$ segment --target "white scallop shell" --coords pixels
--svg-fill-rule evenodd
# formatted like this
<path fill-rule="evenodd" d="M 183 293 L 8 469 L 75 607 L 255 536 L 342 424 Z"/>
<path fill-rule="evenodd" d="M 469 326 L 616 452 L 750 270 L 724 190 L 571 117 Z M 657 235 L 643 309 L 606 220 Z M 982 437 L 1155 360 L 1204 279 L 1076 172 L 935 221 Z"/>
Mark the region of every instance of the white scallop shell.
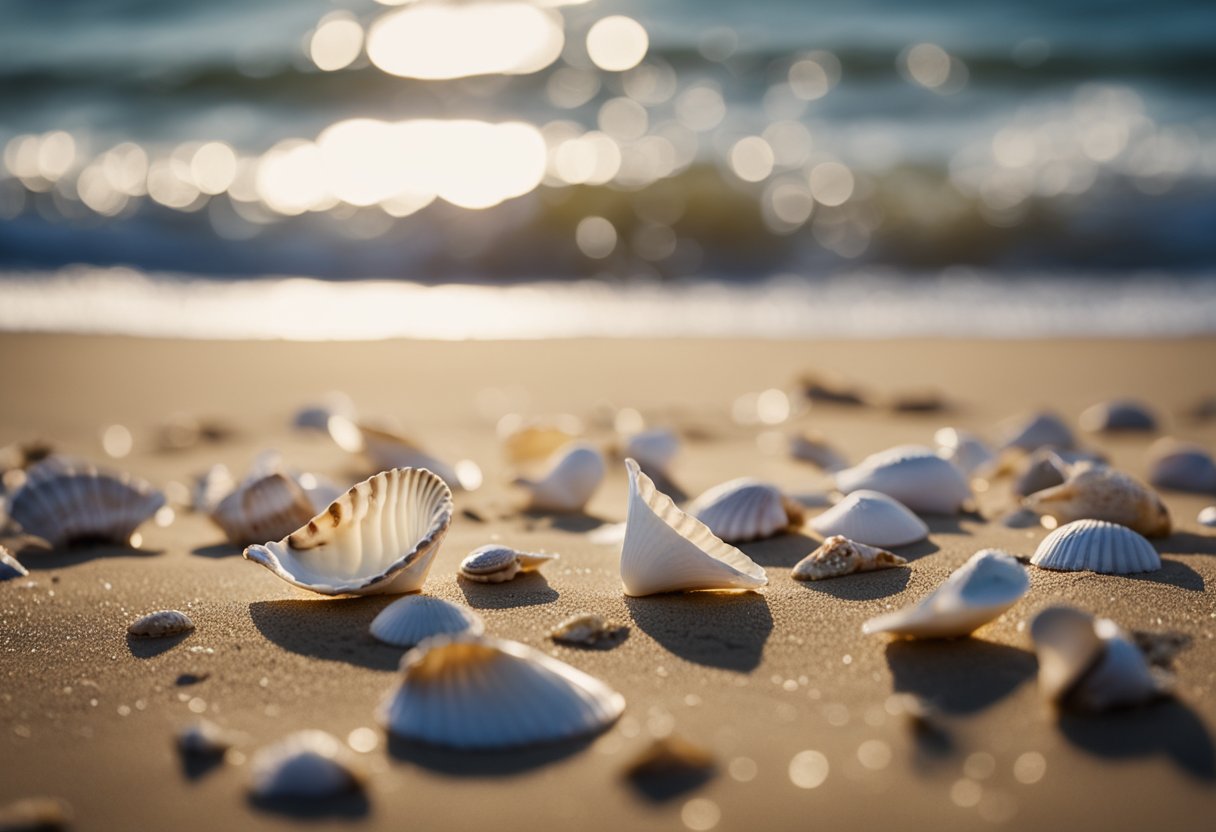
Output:
<path fill-rule="evenodd" d="M 851 493 L 835 505 L 809 522 L 812 529 L 825 536 L 839 535 L 871 546 L 888 547 L 908 545 L 925 539 L 929 533 L 928 526 L 899 501 L 875 491 L 862 490 Z"/>
<path fill-rule="evenodd" d="M 1059 527 L 1044 538 L 1031 559 L 1032 564 L 1041 568 L 1062 571 L 1090 571 L 1108 574 L 1124 574 L 1155 571 L 1161 568 L 1160 556 L 1147 539 L 1127 527 L 1102 520 L 1083 519 Z"/>
<path fill-rule="evenodd" d="M 167 637 L 191 631 L 196 627 L 187 614 L 177 610 L 160 610 L 141 617 L 128 626 L 128 633 L 133 636 L 140 637 Z"/>
<path fill-rule="evenodd" d="M 1157 487 L 1175 490 L 1200 493 L 1216 493 L 1216 463 L 1208 452 L 1201 446 L 1166 438 L 1156 441 L 1150 449 L 1150 482 Z"/>
<path fill-rule="evenodd" d="M 521 478 L 514 481 L 530 492 L 528 507 L 540 511 L 573 512 L 582 511 L 602 481 L 605 473 L 605 463 L 599 451 L 592 446 L 582 443 L 575 443 L 559 449 L 551 458 L 545 472 L 536 480 Z"/>
<path fill-rule="evenodd" d="M 790 454 L 797 459 L 808 462 L 828 472 L 833 472 L 848 467 L 848 462 L 844 455 L 828 443 L 826 439 L 815 433 L 805 431 L 791 435 L 789 449 Z"/>
<path fill-rule="evenodd" d="M 871 455 L 856 466 L 837 472 L 835 476 L 836 487 L 845 494 L 860 490 L 879 491 L 897 500 L 913 511 L 934 514 L 956 514 L 973 496 L 966 478 L 959 469 L 926 447 L 908 445 L 893 448 Z"/>
<path fill-rule="evenodd" d="M 764 570 L 739 550 L 717 538 L 702 522 L 680 510 L 668 496 L 658 491 L 651 479 L 642 473 L 636 460 L 626 459 L 630 485 L 628 511 L 620 565 L 621 577 L 626 595 L 641 596 L 666 592 L 700 590 L 755 589 L 768 583 Z"/>
<path fill-rule="evenodd" d="M 224 532 L 229 542 L 239 545 L 263 542 L 282 538 L 309 521 L 316 511 L 307 494 L 286 474 L 277 471 L 260 477 L 246 480 L 219 502 L 209 516 Z"/>
<path fill-rule="evenodd" d="M 439 477 L 424 469 L 396 469 L 378 474 L 358 484 L 305 525 L 279 542 L 250 546 L 243 555 L 293 585 L 325 595 L 405 593 L 420 590 L 450 524 L 453 508 L 451 491 Z"/>
<path fill-rule="evenodd" d="M 372 635 L 382 642 L 398 647 L 411 647 L 430 637 L 462 633 L 481 634 L 484 629 L 484 621 L 473 609 L 438 598 L 424 595 L 411 595 L 402 598 L 385 607 L 372 621 L 369 628 Z"/>
<path fill-rule="evenodd" d="M 28 571 L 11 553 L 7 548 L 0 546 L 0 581 L 3 581 L 28 575 Z"/>
<path fill-rule="evenodd" d="M 1197 522 L 1201 525 L 1208 527 L 1216 527 L 1216 506 L 1208 506 L 1201 510 L 1197 517 Z"/>
<path fill-rule="evenodd" d="M 938 455 L 954 464 L 966 477 L 970 477 L 996 462 L 996 455 L 979 437 L 968 431 L 950 427 L 938 429 L 934 436 L 935 442 L 938 446 Z"/>
<path fill-rule="evenodd" d="M 148 483 L 124 473 L 106 472 L 88 464 L 52 457 L 29 468 L 24 484 L 8 499 L 7 513 L 26 533 L 42 538 L 54 547 L 82 540 L 102 540 L 126 544 L 139 525 L 154 515 L 165 503 L 164 495 Z"/>
<path fill-rule="evenodd" d="M 460 576 L 471 581 L 485 583 L 501 583 L 511 580 L 520 574 L 539 570 L 545 564 L 560 557 L 556 554 L 523 552 L 504 546 L 490 544 L 476 548 L 462 560 L 459 570 Z"/>
<path fill-rule="evenodd" d="M 673 460 L 680 448 L 680 437 L 673 429 L 660 427 L 645 430 L 632 434 L 626 438 L 622 451 L 624 457 L 634 459 L 644 470 L 659 474 L 666 474 Z"/>
<path fill-rule="evenodd" d="M 1070 467 L 1068 479 L 1060 485 L 1037 491 L 1023 500 L 1023 505 L 1040 514 L 1052 517 L 1061 524 L 1083 519 L 1103 520 L 1122 525 L 1147 536 L 1164 536 L 1171 532 L 1171 519 L 1167 508 L 1154 491 L 1130 476 L 1107 466 L 1084 462 Z"/>
<path fill-rule="evenodd" d="M 625 699 L 601 681 L 523 644 L 491 638 L 466 635 L 434 638 L 404 655 L 400 682 L 381 705 L 379 718 L 389 732 L 404 739 L 463 749 L 503 749 L 559 741 L 597 733 L 613 723 L 623 713 Z"/>
<path fill-rule="evenodd" d="M 948 638 L 965 636 L 1001 615 L 1029 591 L 1030 583 L 1024 567 L 1011 555 L 994 549 L 986 549 L 978 552 L 927 596 L 914 605 L 870 619 L 863 624 L 863 633 L 888 632 L 903 636 L 923 638 Z"/>
<path fill-rule="evenodd" d="M 1029 453 L 1041 447 L 1062 448 L 1072 448 L 1075 444 L 1075 439 L 1071 430 L 1065 422 L 1053 412 L 1039 412 L 1012 426 L 1002 447 L 1007 448 L 1016 448 Z"/>
<path fill-rule="evenodd" d="M 851 541 L 840 535 L 834 535 L 829 537 L 815 550 L 793 567 L 792 578 L 799 580 L 818 580 L 860 572 L 871 571 L 905 565 L 906 559 L 882 549 Z"/>
<path fill-rule="evenodd" d="M 359 789 L 364 776 L 357 766 L 353 756 L 339 740 L 324 731 L 311 729 L 293 733 L 277 743 L 259 750 L 252 758 L 250 791 L 255 797 L 263 799 L 295 798 L 302 799 L 323 799 L 335 797 Z"/>
<path fill-rule="evenodd" d="M 1144 404 L 1130 400 L 1114 400 L 1096 404 L 1083 411 L 1078 418 L 1079 427 L 1088 432 L 1151 432 L 1157 430 L 1158 420 L 1151 410 Z"/>
<path fill-rule="evenodd" d="M 708 490 L 688 504 L 686 511 L 706 525 L 712 533 L 728 544 L 767 538 L 802 524 L 803 516 L 802 507 L 786 497 L 774 486 L 749 478 L 740 478 L 723 483 Z"/>

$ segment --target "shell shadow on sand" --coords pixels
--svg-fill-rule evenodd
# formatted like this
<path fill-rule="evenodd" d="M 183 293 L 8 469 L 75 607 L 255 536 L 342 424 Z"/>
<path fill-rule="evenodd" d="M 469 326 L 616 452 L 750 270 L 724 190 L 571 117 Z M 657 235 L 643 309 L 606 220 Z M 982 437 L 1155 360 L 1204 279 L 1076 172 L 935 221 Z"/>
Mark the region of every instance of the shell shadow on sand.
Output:
<path fill-rule="evenodd" d="M 1186 556 L 1201 555 L 1216 555 L 1216 535 L 1205 535 L 1188 532 L 1176 532 L 1167 537 L 1156 542 L 1156 547 L 1162 554 L 1174 554 Z"/>
<path fill-rule="evenodd" d="M 796 581 L 806 589 L 827 595 L 837 599 L 851 601 L 871 601 L 897 594 L 905 589 L 911 577 L 911 570 L 907 568 L 897 567 L 815 581 Z"/>
<path fill-rule="evenodd" d="M 1205 588 L 1205 581 L 1203 577 L 1189 566 L 1179 561 L 1162 558 L 1161 568 L 1155 572 L 1135 573 L 1119 576 L 1128 579 L 1171 586 L 1193 592 L 1203 592 Z"/>
<path fill-rule="evenodd" d="M 886 646 L 886 659 L 893 678 L 894 692 L 911 693 L 925 700 L 941 712 L 951 714 L 971 714 L 983 710 L 1009 695 L 1021 685 L 1034 678 L 1037 672 L 1037 662 L 1032 652 L 973 638 L 944 640 L 893 640 Z"/>
<path fill-rule="evenodd" d="M 83 542 L 59 548 L 49 548 L 45 541 L 34 538 L 22 538 L 7 544 L 12 552 L 30 572 L 63 568 L 77 565 L 97 559 L 130 558 L 151 558 L 164 554 L 164 550 L 137 548 L 111 542 Z"/>
<path fill-rule="evenodd" d="M 766 642 L 773 628 L 773 620 L 765 596 L 754 593 L 699 592 L 690 594 L 668 594 L 639 598 L 625 597 L 625 603 L 636 626 L 670 652 L 683 659 L 701 665 L 740 672 L 749 672 L 759 666 Z"/>
<path fill-rule="evenodd" d="M 194 633 L 190 631 L 168 636 L 153 638 L 140 637 L 128 634 L 125 639 L 131 655 L 139 659 L 147 659 L 155 657 L 164 653 L 188 639 Z"/>
<path fill-rule="evenodd" d="M 197 547 L 191 550 L 190 554 L 199 557 L 214 558 L 239 557 L 242 553 L 245 547 L 235 544 L 224 542 Z"/>
<path fill-rule="evenodd" d="M 585 737 L 523 748 L 485 751 L 461 751 L 402 739 L 391 735 L 388 742 L 388 753 L 394 760 L 410 763 L 440 774 L 458 777 L 489 777 L 517 775 L 553 764 L 584 751 L 591 745 L 595 737 Z"/>
<path fill-rule="evenodd" d="M 249 804 L 261 811 L 301 821 L 333 819 L 354 819 L 366 817 L 370 812 L 370 802 L 367 796 L 361 792 L 354 792 L 347 795 L 323 799 L 310 799 L 306 800 L 279 798 L 248 797 Z"/>
<path fill-rule="evenodd" d="M 396 670 L 403 650 L 377 642 L 367 631 L 371 621 L 380 611 L 399 596 L 375 596 L 363 598 L 315 600 L 279 600 L 252 602 L 249 608 L 250 616 L 255 626 L 267 639 L 291 652 L 323 660 L 343 662 L 376 670 Z"/>
<path fill-rule="evenodd" d="M 1169 699 L 1142 708 L 1099 714 L 1060 714 L 1059 725 L 1062 734 L 1074 745 L 1092 754 L 1115 759 L 1144 756 L 1165 755 L 1191 776 L 1210 783 L 1216 780 L 1216 752 L 1212 737 L 1201 719 L 1183 703 L 1175 699 Z"/>
<path fill-rule="evenodd" d="M 558 592 L 551 587 L 540 572 L 528 572 L 520 575 L 512 580 L 498 584 L 482 583 L 465 579 L 457 579 L 457 583 L 465 597 L 467 605 L 476 609 L 503 609 L 550 604 L 559 598 Z"/>

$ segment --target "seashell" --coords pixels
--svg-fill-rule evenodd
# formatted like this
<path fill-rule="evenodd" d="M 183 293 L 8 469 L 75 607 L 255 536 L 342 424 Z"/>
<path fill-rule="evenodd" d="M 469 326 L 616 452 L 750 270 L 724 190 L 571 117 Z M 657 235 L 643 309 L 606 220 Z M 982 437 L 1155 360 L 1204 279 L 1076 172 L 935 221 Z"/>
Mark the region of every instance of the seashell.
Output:
<path fill-rule="evenodd" d="M 925 539 L 929 533 L 929 527 L 898 500 L 875 491 L 862 490 L 851 493 L 831 508 L 810 521 L 810 527 L 825 537 L 837 535 L 872 546 L 889 547 L 908 545 Z"/>
<path fill-rule="evenodd" d="M 1083 411 L 1077 419 L 1082 430 L 1093 433 L 1114 432 L 1155 432 L 1158 427 L 1157 418 L 1147 406 L 1133 400 L 1115 400 L 1096 404 Z"/>
<path fill-rule="evenodd" d="M 712 533 L 726 543 L 735 543 L 763 539 L 800 526 L 804 519 L 804 511 L 801 505 L 786 497 L 775 487 L 750 478 L 739 478 L 713 487 L 692 501 L 686 508 L 687 513 L 704 523 Z"/>
<path fill-rule="evenodd" d="M 186 756 L 205 757 L 216 757 L 223 754 L 236 743 L 236 735 L 205 719 L 201 719 L 177 731 L 175 742 L 180 753 Z"/>
<path fill-rule="evenodd" d="M 401 681 L 382 704 L 378 716 L 388 731 L 401 738 L 462 749 L 502 749 L 570 739 L 599 732 L 616 721 L 625 708 L 624 697 L 599 680 L 523 644 L 480 636 L 464 635 L 434 638 L 407 653 L 401 663 Z"/>
<path fill-rule="evenodd" d="M 58 798 L 40 796 L 19 799 L 0 808 L 0 832 L 56 832 L 69 829 L 75 813 L 67 802 Z"/>
<path fill-rule="evenodd" d="M 525 422 L 517 414 L 509 414 L 499 419 L 497 430 L 505 456 L 512 465 L 522 465 L 550 458 L 560 449 L 577 439 L 583 432 L 582 422 L 573 416 L 560 416 L 552 419 Z"/>
<path fill-rule="evenodd" d="M 1216 493 L 1216 463 L 1208 452 L 1201 446 L 1164 437 L 1150 447 L 1149 481 L 1156 487 L 1175 490 L 1200 493 Z"/>
<path fill-rule="evenodd" d="M 798 580 L 817 580 L 905 565 L 907 560 L 882 549 L 854 542 L 841 535 L 834 535 L 827 538 L 823 544 L 794 566 L 791 577 Z"/>
<path fill-rule="evenodd" d="M 1208 527 L 1216 527 L 1216 506 L 1208 506 L 1201 510 L 1197 517 L 1197 522 L 1201 525 Z"/>
<path fill-rule="evenodd" d="M 221 501 L 236 490 L 238 485 L 227 466 L 220 464 L 215 464 L 202 474 L 196 477 L 191 494 L 191 506 L 195 512 L 210 514 L 215 511 Z"/>
<path fill-rule="evenodd" d="M 833 472 L 840 470 L 848 466 L 848 462 L 844 455 L 830 445 L 824 437 L 816 432 L 804 431 L 792 435 L 790 439 L 789 452 L 794 458 L 811 463 L 824 471 Z"/>
<path fill-rule="evenodd" d="M 350 420 L 356 419 L 356 407 L 353 400 L 348 394 L 338 391 L 331 391 L 323 396 L 319 403 L 307 405 L 297 410 L 293 418 L 293 426 L 297 428 L 314 430 L 324 432 L 329 431 L 329 419 L 334 416 L 338 416 Z"/>
<path fill-rule="evenodd" d="M 465 488 L 470 490 L 480 483 L 480 469 L 475 474 L 467 473 L 463 479 L 458 468 L 440 460 L 425 450 L 412 439 L 399 433 L 362 422 L 356 422 L 336 415 L 329 418 L 328 427 L 331 436 L 340 447 L 351 453 L 362 453 L 371 463 L 374 468 L 381 471 L 396 468 L 427 469 L 439 477 L 452 488 Z"/>
<path fill-rule="evenodd" d="M 889 396 L 885 402 L 888 409 L 898 413 L 922 413 L 937 412 L 945 410 L 949 407 L 949 401 L 941 392 L 931 388 L 921 388 L 902 391 Z"/>
<path fill-rule="evenodd" d="M 7 548 L 0 546 L 0 581 L 4 581 L 19 577 L 28 576 L 28 571 L 11 553 Z"/>
<path fill-rule="evenodd" d="M 606 648 L 615 646 L 627 638 L 628 628 L 615 624 L 610 624 L 600 615 L 589 613 L 580 613 L 565 619 L 549 632 L 550 639 L 558 643 L 573 646 L 596 648 Z"/>
<path fill-rule="evenodd" d="M 1148 536 L 1164 536 L 1170 534 L 1171 522 L 1168 510 L 1158 496 L 1148 487 L 1126 474 L 1109 467 L 1088 462 L 1082 462 L 1070 467 L 1068 478 L 1063 484 L 1035 492 L 1023 501 L 1024 505 L 1042 515 L 1050 516 L 1060 523 L 1083 519 L 1104 520 L 1122 525 Z"/>
<path fill-rule="evenodd" d="M 520 478 L 514 481 L 530 492 L 528 507 L 536 511 L 581 512 L 602 481 L 605 473 L 605 463 L 599 451 L 590 445 L 577 443 L 558 450 L 551 459 L 544 474 L 535 480 Z"/>
<path fill-rule="evenodd" d="M 871 455 L 854 467 L 837 472 L 835 476 L 836 487 L 845 494 L 860 490 L 869 490 L 883 493 L 899 501 L 913 511 L 934 514 L 957 514 L 973 496 L 965 476 L 954 465 L 938 456 L 930 448 L 908 445 L 893 448 Z"/>
<path fill-rule="evenodd" d="M 469 580 L 482 583 L 499 583 L 511 580 L 521 573 L 536 571 L 546 563 L 559 557 L 557 554 L 533 553 L 521 552 L 508 547 L 490 544 L 478 548 L 469 553 L 461 563 L 459 571 L 460 576 Z"/>
<path fill-rule="evenodd" d="M 1025 467 L 1013 485 L 1013 493 L 1020 497 L 1025 497 L 1037 492 L 1062 484 L 1068 477 L 1068 464 L 1051 448 L 1042 448 L 1035 451 L 1028 459 Z"/>
<path fill-rule="evenodd" d="M 249 546 L 243 555 L 293 585 L 325 595 L 409 593 L 421 588 L 450 524 L 453 508 L 451 491 L 441 479 L 426 469 L 396 469 L 378 474 L 358 484 L 298 530 L 278 542 Z"/>
<path fill-rule="evenodd" d="M 799 381 L 803 395 L 814 402 L 838 405 L 859 406 L 868 404 L 869 396 L 858 387 L 837 377 L 816 373 L 804 373 Z"/>
<path fill-rule="evenodd" d="M 1030 583 L 1026 571 L 1013 556 L 995 549 L 985 549 L 978 552 L 927 596 L 914 605 L 870 619 L 863 624 L 863 633 L 889 632 L 898 635 L 922 638 L 947 638 L 968 636 L 981 626 L 993 620 L 1007 610 L 1029 591 Z"/>
<path fill-rule="evenodd" d="M 239 545 L 259 543 L 284 537 L 313 517 L 315 510 L 306 493 L 285 473 L 275 472 L 245 482 L 221 500 L 209 516 L 213 522 L 223 530 L 229 542 Z"/>
<path fill-rule="evenodd" d="M 250 791 L 255 798 L 266 800 L 289 798 L 308 800 L 324 800 L 361 789 L 364 776 L 353 756 L 340 741 L 328 733 L 320 730 L 310 729 L 293 733 L 277 743 L 259 750 L 252 758 Z"/>
<path fill-rule="evenodd" d="M 141 617 L 128 626 L 128 632 L 131 636 L 142 637 L 164 637 L 176 635 L 194 630 L 195 626 L 191 619 L 184 613 L 176 610 L 160 610 Z"/>
<path fill-rule="evenodd" d="M 653 477 L 657 474 L 666 475 L 674 458 L 680 449 L 680 438 L 673 429 L 660 427 L 636 432 L 626 438 L 623 445 L 622 454 L 625 458 L 632 458 Z"/>
<path fill-rule="evenodd" d="M 644 788 L 658 781 L 688 781 L 691 786 L 712 774 L 716 766 L 713 753 L 674 734 L 655 739 L 625 767 L 623 774 L 627 779 Z"/>
<path fill-rule="evenodd" d="M 666 592 L 701 590 L 738 590 L 755 589 L 768 583 L 764 570 L 739 550 L 716 537 L 702 522 L 680 510 L 668 496 L 658 491 L 651 479 L 642 472 L 636 460 L 626 459 L 630 485 L 628 511 L 620 564 L 620 571 L 625 593 L 631 596 L 642 596 Z"/>
<path fill-rule="evenodd" d="M 948 427 L 937 430 L 933 438 L 938 447 L 938 455 L 954 464 L 966 477 L 970 477 L 996 462 L 996 455 L 986 444 L 975 435 L 965 430 Z"/>
<path fill-rule="evenodd" d="M 1029 453 L 1043 447 L 1068 449 L 1074 447 L 1075 441 L 1072 431 L 1065 422 L 1054 413 L 1040 412 L 1015 425 L 1009 432 L 1002 448 L 1016 448 Z"/>
<path fill-rule="evenodd" d="M 8 500 L 8 514 L 26 533 L 42 538 L 55 547 L 76 542 L 95 540 L 127 544 L 135 530 L 165 504 L 165 496 L 146 482 L 127 474 L 102 471 L 91 465 L 52 457 L 28 469 L 26 481 Z"/>
<path fill-rule="evenodd" d="M 484 623 L 480 615 L 467 607 L 430 596 L 420 595 L 411 595 L 402 598 L 385 607 L 372 621 L 369 628 L 371 634 L 380 641 L 397 647 L 411 647 L 432 636 L 468 633 L 479 636 L 484 630 Z"/>
<path fill-rule="evenodd" d="M 1155 571 L 1161 568 L 1161 558 L 1148 540 L 1130 528 L 1103 520 L 1083 519 L 1060 526 L 1043 539 L 1030 561 L 1033 565 L 1046 569 L 1062 571 L 1091 571 L 1106 574 L 1124 574 Z"/>

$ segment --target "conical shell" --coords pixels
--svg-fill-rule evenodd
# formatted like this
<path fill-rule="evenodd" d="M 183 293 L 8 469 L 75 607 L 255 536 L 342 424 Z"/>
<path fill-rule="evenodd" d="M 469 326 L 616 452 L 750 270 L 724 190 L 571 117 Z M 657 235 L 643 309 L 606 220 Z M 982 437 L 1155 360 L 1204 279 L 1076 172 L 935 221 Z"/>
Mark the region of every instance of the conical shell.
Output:
<path fill-rule="evenodd" d="M 459 573 L 462 577 L 472 581 L 484 583 L 499 583 L 511 580 L 520 574 L 539 570 L 545 564 L 560 557 L 556 554 L 521 552 L 508 547 L 490 544 L 474 549 L 461 563 Z"/>
<path fill-rule="evenodd" d="M 1106 432 L 1154 432 L 1158 425 L 1157 418 L 1147 406 L 1139 402 L 1128 400 L 1115 400 L 1096 404 L 1083 411 L 1077 420 L 1082 430 L 1095 433 Z"/>
<path fill-rule="evenodd" d="M 173 636 L 194 630 L 195 626 L 191 619 L 183 612 L 176 610 L 160 610 L 141 617 L 128 626 L 128 632 L 131 636 L 150 638 Z"/>
<path fill-rule="evenodd" d="M 836 487 L 845 494 L 860 490 L 878 491 L 896 499 L 913 511 L 931 514 L 956 514 L 973 496 L 965 476 L 953 465 L 935 454 L 931 449 L 919 446 L 900 446 L 870 456 L 854 467 L 837 472 L 835 478 Z"/>
<path fill-rule="evenodd" d="M 637 462 L 627 458 L 626 465 L 630 482 L 629 504 L 620 565 L 621 578 L 626 595 L 642 596 L 665 592 L 704 590 L 755 589 L 768 583 L 764 570 L 739 550 L 717 538 L 702 522 L 680 510 L 668 496 L 658 491 L 651 479 L 641 472 Z"/>
<path fill-rule="evenodd" d="M 652 473 L 666 474 L 680 447 L 679 435 L 672 429 L 660 427 L 644 430 L 626 437 L 622 451 L 623 456 L 634 459 L 643 469 Z"/>
<path fill-rule="evenodd" d="M 985 549 L 975 554 L 930 594 L 914 605 L 870 619 L 862 627 L 864 633 L 888 632 L 899 635 L 920 638 L 948 638 L 965 636 L 1001 615 L 1029 591 L 1030 583 L 1026 571 L 1011 555 L 994 549 Z"/>
<path fill-rule="evenodd" d="M 0 546 L 0 581 L 10 580 L 11 579 L 28 575 L 28 571 L 11 553 L 7 548 Z"/>
<path fill-rule="evenodd" d="M 339 740 L 324 731 L 316 730 L 303 730 L 288 736 L 276 744 L 261 749 L 252 757 L 250 790 L 254 797 L 269 800 L 284 798 L 307 800 L 321 800 L 338 796 L 360 789 L 364 776 L 355 763 L 353 756 Z"/>
<path fill-rule="evenodd" d="M 1154 443 L 1150 450 L 1150 482 L 1156 487 L 1181 491 L 1200 493 L 1216 493 L 1216 463 L 1208 452 L 1198 445 L 1165 438 Z"/>
<path fill-rule="evenodd" d="M 968 431 L 948 427 L 936 431 L 934 438 L 938 448 L 938 455 L 954 464 L 966 477 L 971 477 L 994 463 L 996 459 L 994 452 L 980 439 Z"/>
<path fill-rule="evenodd" d="M 420 590 L 451 521 L 453 507 L 451 491 L 439 477 L 424 469 L 396 469 L 378 474 L 355 486 L 305 525 L 279 542 L 250 546 L 243 555 L 293 585 L 325 595 L 405 593 Z"/>
<path fill-rule="evenodd" d="M 816 433 L 804 431 L 792 435 L 790 439 L 789 452 L 794 458 L 808 462 L 828 472 L 834 472 L 848 467 L 848 462 L 845 456 L 829 444 L 824 437 Z"/>
<path fill-rule="evenodd" d="M 1031 560 L 1032 564 L 1041 568 L 1062 571 L 1090 571 L 1108 574 L 1125 574 L 1155 571 L 1161 568 L 1160 556 L 1149 541 L 1129 528 L 1106 521 L 1086 519 L 1060 526 L 1043 539 Z"/>
<path fill-rule="evenodd" d="M 1033 493 L 1024 500 L 1024 505 L 1040 514 L 1052 517 L 1061 524 L 1083 519 L 1103 520 L 1123 525 L 1147 536 L 1164 536 L 1170 534 L 1171 522 L 1168 510 L 1155 492 L 1130 476 L 1112 468 L 1087 462 L 1071 466 L 1067 480 L 1060 485 Z"/>
<path fill-rule="evenodd" d="M 822 545 L 794 566 L 791 576 L 798 580 L 818 580 L 860 572 L 871 571 L 905 565 L 906 559 L 882 549 L 851 541 L 840 535 L 834 535 L 827 538 Z"/>
<path fill-rule="evenodd" d="M 1048 412 L 1040 412 L 1014 424 L 1008 432 L 1003 448 L 1016 448 L 1029 453 L 1043 447 L 1060 448 L 1065 449 L 1075 446 L 1075 439 L 1071 430 L 1066 423 L 1055 414 Z"/>
<path fill-rule="evenodd" d="M 427 595 L 411 595 L 402 598 L 385 607 L 372 621 L 369 630 L 375 638 L 390 645 L 402 647 L 411 647 L 430 637 L 466 633 L 479 636 L 484 631 L 484 621 L 475 611 L 467 607 Z"/>
<path fill-rule="evenodd" d="M 785 497 L 777 487 L 749 478 L 739 478 L 713 487 L 692 501 L 686 508 L 687 512 L 705 524 L 711 532 L 725 542 L 734 543 L 763 539 L 801 525 L 803 514 L 801 506 Z"/>
<path fill-rule="evenodd" d="M 244 545 L 280 539 L 309 521 L 316 511 L 307 494 L 286 473 L 276 472 L 251 480 L 247 480 L 221 500 L 209 516 L 224 532 L 230 543 Z"/>
<path fill-rule="evenodd" d="M 405 654 L 400 681 L 380 707 L 380 720 L 389 732 L 401 738 L 462 749 L 502 749 L 558 741 L 593 734 L 612 724 L 624 712 L 624 698 L 599 680 L 525 645 L 503 640 L 468 635 L 433 639 Z"/>
<path fill-rule="evenodd" d="M 545 473 L 535 481 L 521 478 L 515 482 L 530 491 L 528 508 L 539 511 L 576 512 L 582 511 L 601 483 L 605 473 L 605 463 L 599 451 L 590 445 L 578 443 L 569 445 L 558 450 L 551 459 Z"/>
<path fill-rule="evenodd" d="M 899 501 L 875 491 L 862 490 L 853 492 L 829 509 L 812 520 L 809 525 L 822 536 L 839 535 L 871 546 L 888 547 L 908 545 L 925 539 L 929 533 L 928 526 Z"/>

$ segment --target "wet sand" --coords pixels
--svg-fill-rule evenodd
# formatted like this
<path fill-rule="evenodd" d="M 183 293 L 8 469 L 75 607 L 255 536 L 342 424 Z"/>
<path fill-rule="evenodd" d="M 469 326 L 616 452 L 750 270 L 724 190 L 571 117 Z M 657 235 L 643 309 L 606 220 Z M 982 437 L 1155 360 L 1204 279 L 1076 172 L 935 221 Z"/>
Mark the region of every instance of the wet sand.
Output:
<path fill-rule="evenodd" d="M 1216 424 L 1191 423 L 1178 414 L 1210 388 L 1216 340 L 1040 342 L 618 342 L 297 344 L 173 342 L 118 338 L 4 335 L 0 444 L 38 437 L 102 462 L 101 427 L 122 423 L 136 440 L 130 457 L 108 461 L 165 486 L 222 461 L 240 473 L 259 449 L 277 447 L 291 464 L 349 483 L 369 474 L 324 438 L 291 430 L 292 412 L 332 388 L 350 392 L 364 413 L 396 417 L 442 459 L 473 458 L 485 470 L 485 487 L 456 497 L 457 514 L 425 591 L 479 608 L 490 633 L 534 645 L 609 682 L 627 697 L 625 718 L 598 739 L 508 754 L 458 754 L 384 739 L 360 758 L 372 773 L 365 797 L 327 805 L 307 828 L 667 829 L 888 828 L 937 829 L 1194 829 L 1216 812 L 1216 537 L 1194 522 L 1205 497 L 1167 493 L 1178 530 L 1158 543 L 1165 568 L 1137 578 L 1031 571 L 1032 593 L 970 640 L 916 644 L 860 634 L 862 620 L 920 597 L 979 548 L 993 545 L 1027 556 L 1046 531 L 1008 528 L 980 517 L 931 518 L 931 541 L 898 550 L 912 567 L 806 585 L 789 579 L 790 567 L 816 545 L 800 534 L 740 547 L 769 571 L 763 593 L 626 599 L 617 578 L 618 547 L 590 542 L 589 529 L 625 518 L 624 466 L 615 465 L 583 517 L 522 515 L 493 431 L 501 412 L 573 413 L 591 421 L 608 406 L 635 406 L 654 423 L 676 425 L 689 435 L 673 476 L 690 495 L 734 476 L 755 475 L 796 491 L 821 491 L 827 482 L 814 468 L 790 459 L 776 436 L 731 421 L 731 402 L 742 393 L 790 385 L 803 369 L 835 370 L 885 393 L 929 385 L 955 404 L 948 413 L 908 414 L 815 405 L 780 427 L 817 427 L 853 459 L 898 442 L 928 443 L 943 424 L 991 432 L 1000 418 L 1049 404 L 1069 418 L 1108 395 L 1136 395 L 1159 408 L 1172 435 L 1216 445 Z M 112 547 L 19 553 L 32 578 L 0 584 L 0 805 L 27 795 L 52 794 L 71 802 L 81 830 L 289 828 L 301 817 L 252 805 L 247 798 L 248 754 L 295 729 L 317 726 L 342 738 L 373 721 L 402 651 L 373 642 L 365 627 L 390 598 L 328 600 L 291 587 L 241 557 L 206 518 L 180 510 L 168 528 L 146 523 L 140 552 Z M 1176 698 L 1129 714 L 1058 718 L 1039 698 L 1026 626 L 1037 609 L 1062 601 L 1108 616 L 1130 629 L 1185 632 L 1193 642 L 1176 660 Z M 649 794 L 621 779 L 621 771 L 652 735 L 671 730 L 710 749 L 720 763 L 714 777 L 674 796 Z M 545 572 L 496 587 L 456 582 L 455 566 L 468 550 L 491 541 L 562 554 Z M 206 770 L 184 766 L 171 744 L 173 730 L 199 714 L 245 735 L 233 760 Z M 625 643 L 607 652 L 558 647 L 544 637 L 550 626 L 577 611 L 596 611 L 631 627 Z M 169 453 L 155 449 L 155 429 L 177 411 L 222 420 L 235 431 L 229 439 Z M 160 607 L 188 610 L 198 630 L 177 640 L 127 641 L 126 624 Z M 896 692 L 918 693 L 941 712 L 933 731 L 919 732 L 884 707 Z M 1148 438 L 1092 439 L 1120 467 L 1144 477 Z M 827 758 L 827 778 L 810 790 L 791 782 L 790 762 L 809 749 Z M 988 517 L 1009 505 L 1008 482 L 979 496 Z"/>

